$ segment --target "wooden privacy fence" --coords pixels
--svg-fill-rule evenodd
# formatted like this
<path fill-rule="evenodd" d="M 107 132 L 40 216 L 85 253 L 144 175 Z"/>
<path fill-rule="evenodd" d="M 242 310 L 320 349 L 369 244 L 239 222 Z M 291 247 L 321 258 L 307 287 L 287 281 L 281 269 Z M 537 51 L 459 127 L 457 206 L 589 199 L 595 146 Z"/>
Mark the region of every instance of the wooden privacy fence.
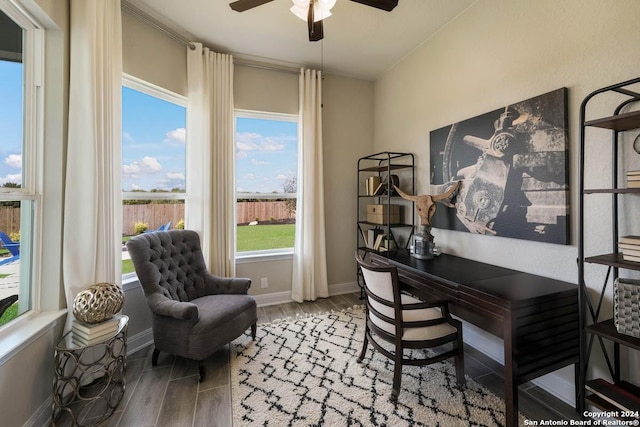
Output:
<path fill-rule="evenodd" d="M 0 230 L 8 235 L 11 235 L 11 233 L 18 233 L 20 230 L 20 208 L 8 207 L 0 207 Z"/>
<path fill-rule="evenodd" d="M 156 229 L 171 220 L 171 229 L 175 228 L 176 224 L 185 217 L 184 212 L 185 204 L 154 204 L 132 205 L 123 205 L 123 235 L 135 235 L 135 222 L 147 223 L 149 229 Z M 295 212 L 290 212 L 284 201 L 265 201 L 261 202 L 237 202 L 237 224 L 246 224 L 253 221 L 262 221 L 295 219 Z M 0 207 L 0 230 L 8 234 L 20 232 L 20 208 Z"/>
<path fill-rule="evenodd" d="M 237 202 L 237 224 L 246 224 L 253 221 L 265 221 L 276 220 L 295 219 L 295 211 L 290 212 L 284 201 L 265 201 L 263 202 Z"/>

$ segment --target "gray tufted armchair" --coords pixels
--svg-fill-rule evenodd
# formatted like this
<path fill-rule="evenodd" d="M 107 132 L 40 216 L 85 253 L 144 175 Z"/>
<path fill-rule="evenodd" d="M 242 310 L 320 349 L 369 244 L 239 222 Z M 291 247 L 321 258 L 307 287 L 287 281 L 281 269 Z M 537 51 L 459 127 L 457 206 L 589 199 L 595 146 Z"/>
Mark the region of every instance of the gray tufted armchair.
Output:
<path fill-rule="evenodd" d="M 190 230 L 172 230 L 138 235 L 126 244 L 152 313 L 154 342 L 155 346 L 152 358 L 152 365 L 156 365 L 160 351 L 199 361 L 200 382 L 205 378 L 204 360 L 224 345 L 240 336 L 250 327 L 253 339 L 256 334 L 257 311 L 255 299 L 247 294 L 252 281 L 242 278 L 224 278 L 211 275 L 206 269 L 198 234 Z"/>

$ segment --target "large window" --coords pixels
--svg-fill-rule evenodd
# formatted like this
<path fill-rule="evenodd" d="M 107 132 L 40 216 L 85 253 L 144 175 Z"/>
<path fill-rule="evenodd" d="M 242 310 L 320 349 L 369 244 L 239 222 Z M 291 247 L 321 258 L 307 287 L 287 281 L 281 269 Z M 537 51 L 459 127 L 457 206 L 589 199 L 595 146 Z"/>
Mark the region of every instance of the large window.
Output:
<path fill-rule="evenodd" d="M 40 221 L 39 166 L 38 155 L 40 146 L 37 139 L 42 125 L 37 119 L 41 114 L 38 76 L 41 71 L 41 57 L 34 54 L 42 49 L 41 35 L 29 20 L 9 5 L 5 10 L 0 9 L 0 128 L 3 132 L 0 136 L 0 310 L 0 327 L 37 306 L 32 297 L 37 293 L 34 289 L 36 270 L 39 260 L 36 246 L 39 241 L 37 237 Z"/>
<path fill-rule="evenodd" d="M 243 111 L 236 111 L 236 193 L 237 205 L 236 250 L 239 255 L 270 254 L 293 248 L 295 227 L 297 179 L 298 116 L 291 115 Z"/>
<path fill-rule="evenodd" d="M 186 99 L 130 77 L 125 77 L 122 95 L 122 175 L 123 197 L 123 244 L 134 235 L 161 229 L 184 228 L 186 163 Z M 123 245 L 123 276 L 133 275 L 133 266 Z"/>

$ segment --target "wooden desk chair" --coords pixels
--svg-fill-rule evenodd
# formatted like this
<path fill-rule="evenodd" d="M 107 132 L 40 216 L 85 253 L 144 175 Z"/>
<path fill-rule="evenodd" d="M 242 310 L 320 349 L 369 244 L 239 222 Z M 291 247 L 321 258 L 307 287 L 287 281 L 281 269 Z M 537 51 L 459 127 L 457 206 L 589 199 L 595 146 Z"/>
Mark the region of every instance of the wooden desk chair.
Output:
<path fill-rule="evenodd" d="M 390 400 L 396 402 L 400 388 L 403 365 L 427 365 L 453 357 L 455 361 L 457 383 L 461 386 L 465 385 L 462 328 L 461 322 L 452 318 L 450 314 L 447 301 L 439 300 L 425 302 L 401 293 L 396 266 L 375 266 L 366 262 L 356 252 L 356 259 L 361 269 L 365 284 L 364 289 L 366 297 L 366 327 L 362 350 L 358 359 L 360 364 L 365 356 L 369 341 L 379 351 L 394 362 L 393 388 Z M 404 357 L 404 349 L 428 349 L 436 355 L 417 359 Z M 389 351 L 381 345 L 378 338 L 392 344 L 393 351 Z"/>

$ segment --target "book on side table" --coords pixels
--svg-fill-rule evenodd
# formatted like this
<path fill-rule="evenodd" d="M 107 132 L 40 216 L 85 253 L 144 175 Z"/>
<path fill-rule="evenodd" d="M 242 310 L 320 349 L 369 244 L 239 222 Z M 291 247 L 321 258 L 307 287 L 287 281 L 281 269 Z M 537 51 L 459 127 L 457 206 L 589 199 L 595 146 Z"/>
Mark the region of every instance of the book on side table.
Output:
<path fill-rule="evenodd" d="M 119 318 L 113 318 L 97 324 L 89 324 L 80 322 L 75 319 L 72 323 L 72 330 L 73 334 L 72 339 L 76 344 L 84 346 L 91 345 L 102 341 L 107 337 L 117 332 L 119 325 Z"/>

